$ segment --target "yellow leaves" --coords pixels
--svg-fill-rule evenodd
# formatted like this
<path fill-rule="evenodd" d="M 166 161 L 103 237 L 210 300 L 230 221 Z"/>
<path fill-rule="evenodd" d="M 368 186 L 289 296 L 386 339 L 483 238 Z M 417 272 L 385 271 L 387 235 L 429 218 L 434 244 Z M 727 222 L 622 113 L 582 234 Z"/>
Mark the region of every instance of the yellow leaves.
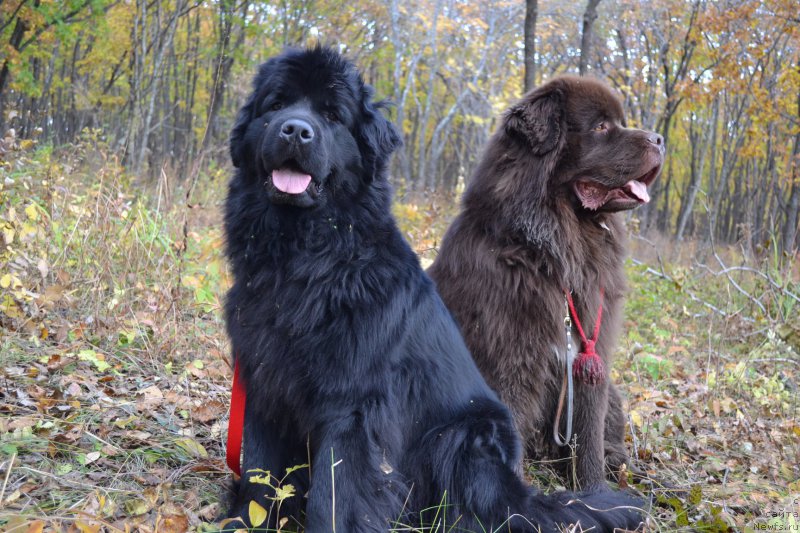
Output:
<path fill-rule="evenodd" d="M 30 204 L 30 205 L 26 207 L 24 211 L 27 216 L 30 220 L 35 222 L 39 217 L 39 213 L 36 205 L 34 204 Z"/>
<path fill-rule="evenodd" d="M 7 246 L 13 243 L 16 232 L 15 228 L 11 222 L 4 220 L 0 219 L 0 231 L 2 234 L 4 242 Z"/>
<path fill-rule="evenodd" d="M 77 356 L 80 360 L 88 362 L 94 365 L 97 370 L 101 372 L 104 372 L 110 368 L 110 364 L 106 362 L 104 354 L 98 353 L 91 349 L 85 349 L 78 352 Z"/>
<path fill-rule="evenodd" d="M 24 139 L 19 142 L 19 146 L 20 150 L 29 150 L 35 146 L 36 142 L 35 140 L 29 139 Z"/>
<path fill-rule="evenodd" d="M 295 487 L 291 484 L 286 484 L 274 488 L 275 492 L 275 496 L 269 498 L 276 501 L 281 501 L 285 499 L 289 498 L 295 495 Z"/>
<path fill-rule="evenodd" d="M 176 446 L 191 456 L 195 457 L 204 458 L 208 458 L 208 453 L 204 446 L 195 440 L 189 437 L 182 437 L 175 441 Z"/>
<path fill-rule="evenodd" d="M 462 120 L 478 125 L 485 125 L 491 122 L 494 119 L 491 117 L 486 117 L 478 115 L 472 114 L 463 115 Z"/>
<path fill-rule="evenodd" d="M 17 275 L 13 273 L 5 273 L 0 278 L 0 289 L 3 289 L 3 294 L 0 294 L 0 312 L 11 318 L 21 318 L 24 313 L 18 302 L 31 300 L 32 296 L 24 288 L 21 281 Z"/>
<path fill-rule="evenodd" d="M 248 481 L 251 483 L 264 485 L 271 486 L 271 475 L 268 471 L 264 473 L 259 475 L 249 475 Z"/>
<path fill-rule="evenodd" d="M 17 277 L 8 273 L 0 277 L 0 288 L 6 289 L 11 287 L 13 282 L 16 288 L 21 287 L 21 283 Z"/>
<path fill-rule="evenodd" d="M 124 506 L 126 513 L 133 516 L 142 515 L 150 511 L 152 507 L 150 503 L 144 500 L 140 499 L 136 499 L 132 500 L 129 500 L 125 502 Z"/>
<path fill-rule="evenodd" d="M 267 510 L 263 507 L 256 501 L 252 501 L 249 503 L 248 510 L 249 520 L 252 526 L 257 528 L 263 524 L 266 519 L 267 515 Z"/>

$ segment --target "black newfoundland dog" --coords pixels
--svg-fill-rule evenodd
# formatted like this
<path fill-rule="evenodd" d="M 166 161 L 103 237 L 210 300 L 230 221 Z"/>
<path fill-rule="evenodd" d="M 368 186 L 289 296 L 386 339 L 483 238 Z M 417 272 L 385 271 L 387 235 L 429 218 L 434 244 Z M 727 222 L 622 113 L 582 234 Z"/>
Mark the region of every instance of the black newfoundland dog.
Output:
<path fill-rule="evenodd" d="M 564 458 L 565 475 L 577 486 L 588 488 L 605 485 L 604 460 L 613 472 L 629 460 L 624 442 L 625 420 L 618 391 L 608 381 L 608 371 L 621 325 L 625 279 L 624 268 L 626 231 L 619 213 L 650 201 L 647 188 L 657 177 L 664 159 L 664 139 L 654 132 L 626 127 L 621 101 L 605 84 L 595 79 L 562 76 L 528 93 L 508 111 L 490 142 L 464 194 L 462 211 L 445 234 L 438 256 L 429 271 L 443 299 L 459 323 L 466 342 L 485 378 L 511 409 L 529 457 L 536 459 Z M 574 372 L 574 427 L 577 446 L 575 464 L 568 460 L 573 449 L 555 444 L 554 427 L 557 423 L 564 442 L 569 408 L 563 383 Z M 567 292 L 573 299 L 572 349 L 568 355 L 565 321 L 568 310 Z M 578 322 L 600 359 L 582 356 L 576 352 L 588 353 L 588 344 L 581 341 Z"/>
<path fill-rule="evenodd" d="M 522 450 L 509 412 L 485 383 L 464 344 L 458 328 L 390 216 L 391 191 L 385 175 L 388 158 L 401 141 L 353 65 L 328 48 L 288 51 L 260 66 L 252 94 L 240 112 L 231 137 L 231 154 L 237 170 L 230 184 L 225 217 L 227 248 L 235 279 L 226 302 L 227 327 L 246 390 L 242 477 L 236 488 L 227 528 L 248 527 L 251 500 L 272 511 L 263 528 L 299 528 L 316 533 L 382 532 L 438 522 L 461 531 L 557 531 L 560 526 L 575 523 L 600 531 L 636 527 L 640 520 L 635 500 L 616 492 L 538 495 L 514 473 Z M 275 504 L 277 484 L 284 498 Z"/>

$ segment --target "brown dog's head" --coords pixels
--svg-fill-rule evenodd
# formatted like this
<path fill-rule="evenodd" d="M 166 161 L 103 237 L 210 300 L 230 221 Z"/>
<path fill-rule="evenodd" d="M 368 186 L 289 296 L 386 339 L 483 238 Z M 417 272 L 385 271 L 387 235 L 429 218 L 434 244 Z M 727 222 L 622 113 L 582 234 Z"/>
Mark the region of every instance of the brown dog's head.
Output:
<path fill-rule="evenodd" d="M 570 76 L 561 76 L 530 92 L 509 110 L 503 120 L 502 136 L 513 145 L 517 165 L 523 162 L 532 175 L 524 176 L 530 192 L 551 197 L 559 192 L 572 196 L 576 210 L 592 212 L 612 212 L 634 208 L 649 201 L 648 187 L 657 177 L 663 164 L 665 148 L 663 138 L 656 133 L 633 128 L 627 128 L 620 100 L 605 84 L 595 79 Z"/>

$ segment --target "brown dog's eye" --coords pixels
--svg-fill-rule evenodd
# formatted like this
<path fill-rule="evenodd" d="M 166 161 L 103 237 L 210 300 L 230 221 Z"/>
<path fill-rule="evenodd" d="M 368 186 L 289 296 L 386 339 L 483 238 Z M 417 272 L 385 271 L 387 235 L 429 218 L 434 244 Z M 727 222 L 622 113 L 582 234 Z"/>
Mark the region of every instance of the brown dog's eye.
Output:
<path fill-rule="evenodd" d="M 604 122 L 599 122 L 593 129 L 593 131 L 599 132 L 603 132 L 607 130 L 608 128 L 606 123 Z"/>

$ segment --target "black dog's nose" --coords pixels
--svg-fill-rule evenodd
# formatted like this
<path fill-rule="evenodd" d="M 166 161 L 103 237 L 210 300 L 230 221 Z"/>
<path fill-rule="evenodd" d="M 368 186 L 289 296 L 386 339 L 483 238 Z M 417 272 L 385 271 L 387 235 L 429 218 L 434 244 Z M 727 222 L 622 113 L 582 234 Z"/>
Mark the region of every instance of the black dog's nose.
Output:
<path fill-rule="evenodd" d="M 650 133 L 648 136 L 648 141 L 658 146 L 662 146 L 664 141 L 663 138 L 660 134 L 655 133 Z"/>
<path fill-rule="evenodd" d="M 300 144 L 306 144 L 312 141 L 315 135 L 313 128 L 308 122 L 300 119 L 290 119 L 285 121 L 281 127 L 280 135 L 286 142 L 294 142 Z"/>

